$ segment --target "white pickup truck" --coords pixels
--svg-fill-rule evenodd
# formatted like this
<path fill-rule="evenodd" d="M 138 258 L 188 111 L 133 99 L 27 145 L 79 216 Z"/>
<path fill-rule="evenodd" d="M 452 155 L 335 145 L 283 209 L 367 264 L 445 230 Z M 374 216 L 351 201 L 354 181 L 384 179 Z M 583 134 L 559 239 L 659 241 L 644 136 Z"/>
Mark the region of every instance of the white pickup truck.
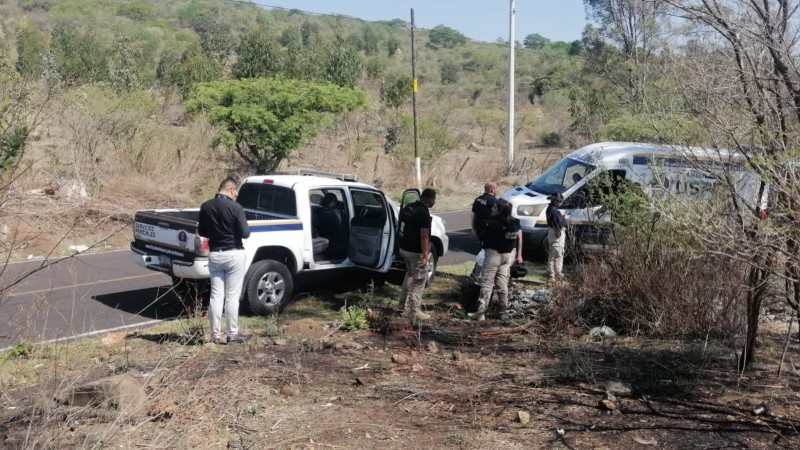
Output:
<path fill-rule="evenodd" d="M 265 315 L 277 312 L 291 299 L 297 274 L 301 272 L 353 268 L 385 272 L 398 267 L 396 237 L 398 206 L 379 190 L 366 184 L 323 176 L 294 175 L 248 176 L 240 186 L 237 201 L 243 206 L 252 234 L 244 243 L 248 267 L 242 294 L 255 314 Z M 200 280 L 209 279 L 207 240 L 195 234 L 200 208 L 144 210 L 136 212 L 133 226 L 134 238 L 130 245 L 134 261 L 142 267 L 169 274 L 177 284 L 181 279 Z M 434 276 L 438 259 L 448 251 L 449 241 L 441 217 L 433 216 L 428 278 Z M 418 190 L 408 190 L 403 195 L 403 205 L 420 198 Z"/>

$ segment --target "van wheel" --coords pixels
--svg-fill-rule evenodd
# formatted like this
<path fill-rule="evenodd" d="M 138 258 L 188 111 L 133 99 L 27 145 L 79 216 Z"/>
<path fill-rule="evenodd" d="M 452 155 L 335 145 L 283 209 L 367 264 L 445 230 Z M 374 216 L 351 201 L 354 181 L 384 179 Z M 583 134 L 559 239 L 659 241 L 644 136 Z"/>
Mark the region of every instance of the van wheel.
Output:
<path fill-rule="evenodd" d="M 293 281 L 292 276 L 285 264 L 272 260 L 263 260 L 252 265 L 246 277 L 245 286 L 245 291 L 251 311 L 255 314 L 265 316 L 279 312 L 291 299 L 293 291 Z"/>
<path fill-rule="evenodd" d="M 435 250 L 430 250 L 428 254 L 428 262 L 425 286 L 426 288 L 431 285 L 435 276 L 438 263 L 438 255 Z"/>
<path fill-rule="evenodd" d="M 198 280 L 182 278 L 173 276 L 171 288 L 181 303 L 185 311 L 192 316 L 199 316 L 203 314 L 209 305 L 210 299 L 210 284 L 208 280 Z"/>

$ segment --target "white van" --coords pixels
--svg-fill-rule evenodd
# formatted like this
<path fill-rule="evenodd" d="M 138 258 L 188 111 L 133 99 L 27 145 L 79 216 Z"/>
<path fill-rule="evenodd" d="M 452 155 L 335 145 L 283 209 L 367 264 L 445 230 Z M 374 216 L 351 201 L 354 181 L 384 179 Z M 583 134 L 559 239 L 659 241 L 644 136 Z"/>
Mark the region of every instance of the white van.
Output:
<path fill-rule="evenodd" d="M 713 174 L 727 168 L 733 176 L 737 191 L 748 207 L 755 208 L 763 207 L 767 192 L 759 192 L 759 184 L 756 176 L 741 169 L 742 156 L 729 151 L 641 143 L 603 142 L 582 147 L 567 156 L 530 183 L 510 189 L 501 196 L 512 204 L 512 215 L 520 220 L 526 247 L 543 249 L 547 247 L 547 224 L 545 214 L 549 195 L 562 193 L 564 200 L 560 208 L 562 212 L 571 214 L 570 223 L 580 229 L 581 241 L 585 249 L 590 250 L 605 247 L 608 227 L 597 227 L 598 222 L 610 222 L 611 218 L 599 204 L 592 204 L 586 188 L 592 180 L 604 174 L 611 179 L 635 184 L 648 196 L 665 196 L 673 194 L 699 196 L 710 191 L 716 181 Z"/>

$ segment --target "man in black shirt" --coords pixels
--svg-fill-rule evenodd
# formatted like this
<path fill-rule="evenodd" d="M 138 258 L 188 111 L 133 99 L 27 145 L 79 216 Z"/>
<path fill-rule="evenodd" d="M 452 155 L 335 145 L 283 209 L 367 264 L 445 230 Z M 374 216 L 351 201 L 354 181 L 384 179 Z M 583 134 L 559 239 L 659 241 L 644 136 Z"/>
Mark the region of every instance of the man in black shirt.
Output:
<path fill-rule="evenodd" d="M 496 197 L 497 184 L 491 181 L 487 181 L 484 187 L 484 193 L 475 199 L 472 206 L 471 223 L 471 230 L 473 238 L 479 238 L 492 217 L 492 210 L 499 200 Z M 482 248 L 476 258 L 476 263 L 470 276 L 473 283 L 477 283 L 481 280 L 482 261 L 485 256 L 485 252 Z"/>
<path fill-rule="evenodd" d="M 429 260 L 428 259 L 432 218 L 428 210 L 435 205 L 436 193 L 434 189 L 424 189 L 419 201 L 406 206 L 400 211 L 398 234 L 400 253 L 406 267 L 406 272 L 401 291 L 399 303 L 400 307 L 404 309 L 407 316 L 413 320 L 422 320 L 429 319 L 431 315 L 421 312 L 422 293 L 427 276 Z"/>
<path fill-rule="evenodd" d="M 201 205 L 197 232 L 200 236 L 208 238 L 210 251 L 209 260 L 210 284 L 210 297 L 209 316 L 212 342 L 220 345 L 221 331 L 220 324 L 224 306 L 227 322 L 227 343 L 239 343 L 247 341 L 251 336 L 240 334 L 237 326 L 239 306 L 246 265 L 246 258 L 242 240 L 250 237 L 250 231 L 243 208 L 235 200 L 238 194 L 238 184 L 233 178 L 226 178 L 220 185 L 217 195 Z"/>

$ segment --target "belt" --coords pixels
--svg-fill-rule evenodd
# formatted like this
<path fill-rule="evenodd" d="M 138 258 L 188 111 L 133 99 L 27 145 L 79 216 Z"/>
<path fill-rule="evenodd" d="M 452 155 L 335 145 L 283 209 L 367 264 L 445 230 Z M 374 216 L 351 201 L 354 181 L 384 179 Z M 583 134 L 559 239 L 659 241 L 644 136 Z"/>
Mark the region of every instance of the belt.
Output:
<path fill-rule="evenodd" d="M 226 247 L 228 248 L 223 248 L 211 250 L 211 252 L 223 252 L 237 250 L 244 250 L 239 248 L 233 247 Z"/>

